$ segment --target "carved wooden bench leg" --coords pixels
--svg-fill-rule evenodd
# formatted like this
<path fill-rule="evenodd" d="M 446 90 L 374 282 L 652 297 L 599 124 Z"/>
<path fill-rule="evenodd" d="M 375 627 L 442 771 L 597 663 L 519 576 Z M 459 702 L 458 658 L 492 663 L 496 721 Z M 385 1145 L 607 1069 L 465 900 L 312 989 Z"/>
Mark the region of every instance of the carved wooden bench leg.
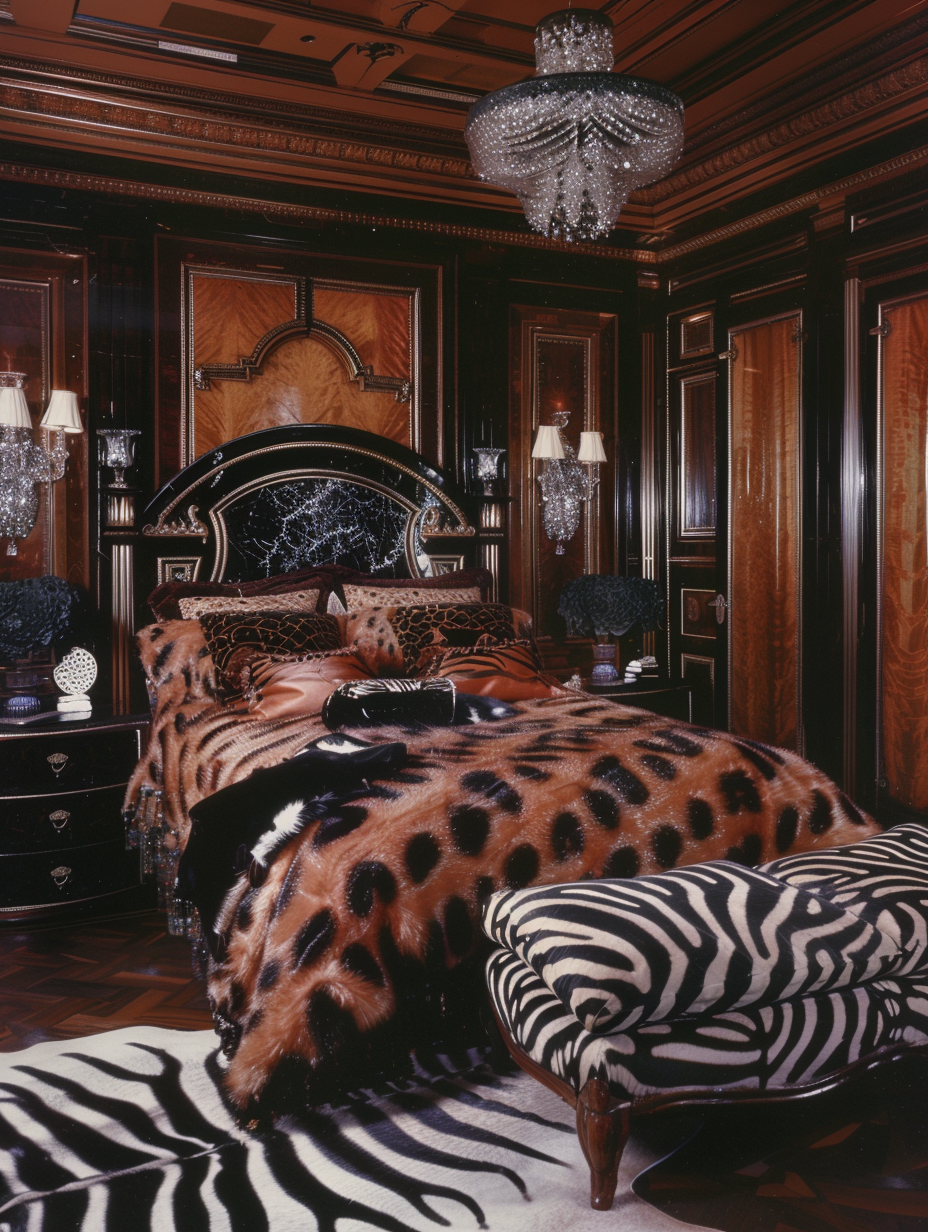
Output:
<path fill-rule="evenodd" d="M 607 1084 L 601 1078 L 591 1077 L 580 1092 L 576 1104 L 578 1138 L 590 1168 L 591 1192 L 591 1206 L 598 1210 L 610 1210 L 613 1202 L 619 1165 L 628 1138 L 630 1104 L 616 1099 L 610 1095 Z"/>

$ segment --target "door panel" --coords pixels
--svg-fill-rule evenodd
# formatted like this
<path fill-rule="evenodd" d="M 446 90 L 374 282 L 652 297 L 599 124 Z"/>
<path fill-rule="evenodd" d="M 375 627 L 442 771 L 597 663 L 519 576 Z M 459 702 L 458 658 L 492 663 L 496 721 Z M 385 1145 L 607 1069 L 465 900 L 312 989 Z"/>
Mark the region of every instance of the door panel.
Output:
<path fill-rule="evenodd" d="M 928 465 L 928 293 L 902 301 L 887 301 L 880 305 L 880 336 L 877 463 L 879 609 L 878 613 L 878 759 L 880 786 L 895 801 L 911 808 L 928 809 L 928 546 L 926 472 Z"/>
<path fill-rule="evenodd" d="M 801 316 L 796 313 L 730 331 L 730 360 L 728 589 L 729 727 L 734 733 L 790 749 L 801 750 L 801 439 Z"/>

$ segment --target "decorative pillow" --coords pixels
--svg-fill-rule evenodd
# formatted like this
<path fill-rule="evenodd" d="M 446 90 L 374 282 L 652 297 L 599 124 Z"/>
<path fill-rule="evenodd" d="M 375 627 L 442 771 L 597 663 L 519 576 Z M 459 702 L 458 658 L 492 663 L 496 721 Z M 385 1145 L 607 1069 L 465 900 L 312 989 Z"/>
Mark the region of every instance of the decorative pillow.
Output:
<path fill-rule="evenodd" d="M 392 725 L 415 728 L 450 724 L 454 721 L 455 703 L 455 686 L 448 679 L 420 680 L 394 679 L 376 679 L 344 684 L 335 689 L 326 700 L 322 713 L 322 721 L 333 731 L 341 727 L 362 727 Z"/>
<path fill-rule="evenodd" d="M 387 590 L 369 585 L 343 584 L 341 588 L 344 595 L 344 603 L 347 611 L 353 611 L 375 606 L 387 598 L 394 605 L 411 605 L 435 603 L 446 604 L 468 604 L 481 602 L 483 596 L 479 587 L 439 588 L 428 589 L 407 583 L 403 586 L 398 585 Z"/>
<path fill-rule="evenodd" d="M 614 1033 L 647 1023 L 773 1004 L 788 998 L 845 987 L 881 977 L 891 969 L 898 952 L 894 939 L 834 903 L 756 870 L 722 860 L 631 880 L 587 881 L 494 894 L 485 906 L 484 931 L 527 963 L 589 1032 Z M 551 840 L 557 844 L 557 818 Z"/>
<path fill-rule="evenodd" d="M 384 604 L 396 606 L 413 603 L 446 602 L 484 602 L 490 599 L 493 581 L 491 572 L 481 567 L 453 571 L 432 577 L 412 578 L 376 577 L 338 566 L 329 566 L 334 590 L 329 597 L 329 611 L 339 614 L 352 610 Z M 347 587 L 352 589 L 354 600 L 349 602 Z M 461 599 L 454 596 L 464 593 L 469 597 Z M 362 601 L 361 591 L 367 592 Z"/>
<path fill-rule="evenodd" d="M 544 673 L 534 645 L 529 640 L 518 640 L 505 643 L 450 648 L 438 651 L 424 666 L 428 677 L 450 678 L 458 688 L 471 694 L 490 696 L 510 702 L 534 698 L 571 696 L 556 680 Z"/>
<path fill-rule="evenodd" d="M 530 635 L 531 619 L 527 613 L 499 604 L 440 605 L 436 604 L 374 607 L 350 613 L 341 618 L 344 644 L 356 650 L 372 674 L 380 676 L 415 675 L 428 657 L 428 647 L 474 645 L 483 637 L 493 642 L 507 642 Z"/>
<path fill-rule="evenodd" d="M 227 694 L 240 694 L 244 686 L 243 671 L 254 658 L 260 655 L 296 655 L 340 649 L 340 632 L 337 618 L 323 614 L 269 612 L 244 615 L 229 613 L 205 614 L 200 620 L 209 649 Z"/>
<path fill-rule="evenodd" d="M 259 656 L 251 660 L 246 669 L 247 677 L 246 691 L 250 698 L 249 710 L 257 718 L 268 720 L 320 712 L 327 697 L 343 682 L 370 679 L 370 674 L 354 651 L 343 649 L 302 657 L 295 656 L 279 657 Z"/>
<path fill-rule="evenodd" d="M 148 602 L 157 620 L 182 619 L 179 601 L 183 598 L 222 597 L 252 597 L 262 595 L 277 595 L 318 586 L 323 607 L 333 584 L 332 574 L 324 569 L 313 567 L 257 580 L 229 583 L 200 581 L 190 582 L 165 582 L 156 587 L 148 597 Z"/>
<path fill-rule="evenodd" d="M 221 613 L 250 614 L 267 611 L 315 612 L 321 592 L 320 588 L 289 591 L 279 595 L 182 597 L 176 601 L 183 619 L 197 619 L 204 614 Z"/>

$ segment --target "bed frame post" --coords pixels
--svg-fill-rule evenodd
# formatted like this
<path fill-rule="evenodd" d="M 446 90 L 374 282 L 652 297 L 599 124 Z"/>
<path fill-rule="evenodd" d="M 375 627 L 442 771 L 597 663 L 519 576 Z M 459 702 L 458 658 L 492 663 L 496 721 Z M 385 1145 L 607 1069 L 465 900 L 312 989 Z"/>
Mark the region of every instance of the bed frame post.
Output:
<path fill-rule="evenodd" d="M 578 1096 L 576 1108 L 577 1131 L 581 1146 L 590 1168 L 591 1206 L 598 1210 L 611 1210 L 615 1192 L 619 1165 L 629 1134 L 630 1104 L 611 1097 L 606 1083 L 598 1077 L 590 1077 Z"/>

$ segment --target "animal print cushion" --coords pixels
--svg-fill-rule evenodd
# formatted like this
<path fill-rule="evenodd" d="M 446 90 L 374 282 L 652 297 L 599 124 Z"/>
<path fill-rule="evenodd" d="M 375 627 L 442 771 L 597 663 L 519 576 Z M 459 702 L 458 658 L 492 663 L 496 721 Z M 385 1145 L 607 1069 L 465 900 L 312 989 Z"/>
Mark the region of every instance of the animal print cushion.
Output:
<path fill-rule="evenodd" d="M 429 603 L 421 605 L 374 607 L 352 612 L 342 618 L 344 644 L 356 650 L 372 674 L 381 676 L 416 675 L 425 663 L 429 647 L 475 645 L 481 637 L 496 643 L 527 637 L 531 631 L 531 619 L 527 613 L 501 604 L 477 604 L 447 605 Z"/>
<path fill-rule="evenodd" d="M 200 620 L 208 647 L 220 676 L 222 685 L 229 695 L 241 693 L 245 684 L 243 672 L 252 659 L 261 654 L 305 654 L 340 649 L 340 630 L 336 618 L 323 614 L 262 612 L 246 615 L 231 613 L 204 614 Z"/>
<path fill-rule="evenodd" d="M 898 952 L 894 939 L 834 903 L 753 869 L 722 861 L 629 880 L 593 881 L 498 893 L 487 902 L 483 931 L 529 964 L 588 1032 L 615 1032 L 646 1023 L 773 1004 L 791 998 L 880 978 L 891 971 Z"/>
<path fill-rule="evenodd" d="M 265 595 L 278 595 L 310 588 L 318 588 L 322 594 L 323 605 L 335 581 L 330 570 L 309 567 L 297 571 L 249 581 L 235 582 L 213 582 L 205 581 L 177 582 L 173 581 L 162 583 L 151 592 L 147 601 L 158 621 L 182 619 L 179 603 L 183 599 L 210 597 L 232 598 L 237 597 L 255 597 Z"/>
<path fill-rule="evenodd" d="M 250 699 L 249 711 L 257 718 L 268 720 L 320 712 L 327 697 L 343 682 L 368 679 L 371 675 L 354 652 L 345 648 L 334 651 L 302 657 L 292 656 L 281 658 L 261 655 L 252 660 L 246 669 L 247 674 L 246 693 Z"/>
<path fill-rule="evenodd" d="M 242 595 L 191 597 L 182 597 L 177 600 L 182 619 L 197 619 L 204 614 L 219 613 L 253 614 L 259 612 L 283 611 L 298 612 L 315 612 L 321 591 L 317 588 L 297 590 L 275 595 L 246 596 Z"/>
<path fill-rule="evenodd" d="M 346 610 L 352 611 L 375 606 L 387 599 L 394 605 L 411 605 L 427 603 L 456 604 L 480 603 L 482 597 L 480 587 L 436 588 L 428 589 L 410 584 L 392 587 L 388 591 L 374 586 L 344 583 L 342 587 Z"/>
<path fill-rule="evenodd" d="M 880 980 L 864 985 L 733 1012 L 632 1028 L 625 1032 L 605 1035 L 588 1033 L 535 972 L 508 950 L 496 950 L 487 964 L 487 982 L 494 1011 L 517 1046 L 540 1066 L 579 1092 L 593 1074 L 606 1080 L 613 1096 L 629 1099 L 688 1090 L 778 1089 L 809 1084 L 844 1069 L 886 1045 L 928 1042 L 928 983 L 923 979 Z"/>
<path fill-rule="evenodd" d="M 450 678 L 461 689 L 472 694 L 495 697 L 510 702 L 532 698 L 564 696 L 565 692 L 554 678 L 545 675 L 533 643 L 527 640 L 518 640 L 503 644 L 454 647 L 440 651 L 427 662 L 425 671 L 429 677 Z"/>
<path fill-rule="evenodd" d="M 882 931 L 895 937 L 900 953 L 892 974 L 908 973 L 924 967 L 928 945 L 925 922 L 928 917 L 928 824 L 910 821 L 865 841 L 836 848 L 784 857 L 765 866 L 763 871 L 789 884 L 812 892 L 869 922 Z"/>
<path fill-rule="evenodd" d="M 333 590 L 329 598 L 328 611 L 339 614 L 369 606 L 435 602 L 483 602 L 491 598 L 493 579 L 490 571 L 482 568 L 467 568 L 429 577 L 411 578 L 379 577 L 338 566 L 327 566 L 326 570 L 331 574 Z M 467 594 L 467 599 L 458 599 L 451 596 Z M 349 601 L 349 590 L 355 600 Z M 362 601 L 362 592 L 368 597 Z"/>

